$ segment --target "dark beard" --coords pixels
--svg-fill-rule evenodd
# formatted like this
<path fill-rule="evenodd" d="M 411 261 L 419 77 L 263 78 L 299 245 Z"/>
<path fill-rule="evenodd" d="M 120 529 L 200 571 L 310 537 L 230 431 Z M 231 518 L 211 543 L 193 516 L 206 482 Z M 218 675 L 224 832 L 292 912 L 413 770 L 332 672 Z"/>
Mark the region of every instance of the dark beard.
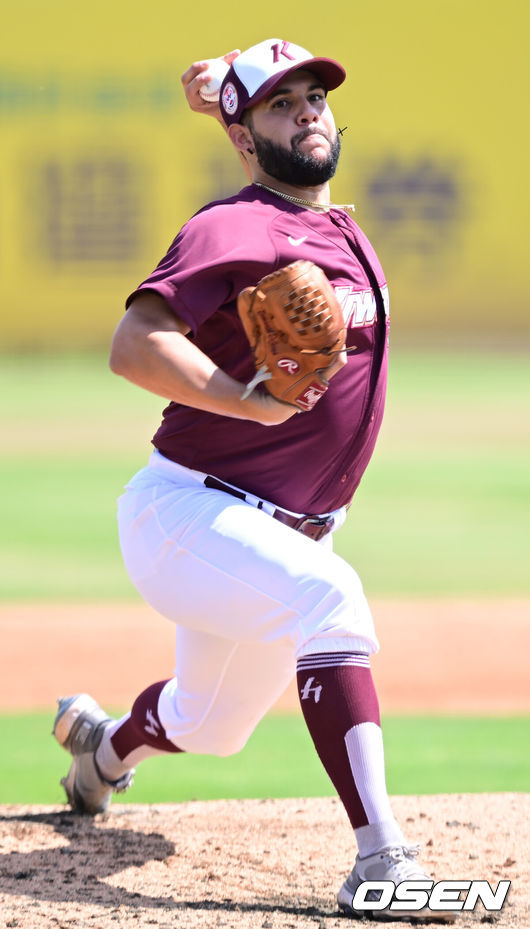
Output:
<path fill-rule="evenodd" d="M 310 153 L 303 153 L 296 147 L 297 143 L 316 131 L 309 129 L 305 129 L 293 138 L 290 149 L 262 136 L 249 126 L 260 167 L 270 176 L 282 182 L 295 186 L 304 187 L 314 187 L 324 184 L 334 176 L 336 170 L 341 148 L 339 136 L 332 142 L 327 134 L 318 132 L 331 142 L 329 155 L 325 160 L 317 159 Z"/>

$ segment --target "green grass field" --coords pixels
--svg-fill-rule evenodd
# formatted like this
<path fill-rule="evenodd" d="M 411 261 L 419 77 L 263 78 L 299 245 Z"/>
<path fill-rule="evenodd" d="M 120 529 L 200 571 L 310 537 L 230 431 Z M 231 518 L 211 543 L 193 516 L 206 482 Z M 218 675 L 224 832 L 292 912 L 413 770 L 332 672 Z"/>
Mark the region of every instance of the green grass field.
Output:
<path fill-rule="evenodd" d="M 430 354 L 394 351 L 387 414 L 376 453 L 350 511 L 347 524 L 337 535 L 337 550 L 359 570 L 369 596 L 527 597 L 530 593 L 527 538 L 530 521 L 530 434 L 529 430 L 530 368 L 524 353 Z M 0 600 L 80 600 L 135 597 L 122 565 L 115 522 L 115 501 L 128 477 L 145 463 L 164 402 L 111 375 L 103 355 L 2 358 L 0 366 L 0 484 Z M 389 787 L 392 794 L 529 789 L 527 719 L 406 718 L 389 718 L 384 723 Z M 154 759 L 143 768 L 129 797 L 132 803 L 219 797 L 321 795 L 332 792 L 299 716 L 266 717 L 241 755 L 226 759 L 190 757 Z M 58 781 L 69 761 L 50 737 L 51 717 L 45 715 L 1 716 L 0 802 L 55 803 L 63 801 Z"/>
<path fill-rule="evenodd" d="M 527 562 L 527 528 L 530 523 L 530 433 L 528 411 L 530 404 L 530 367 L 524 354 L 428 355 L 394 352 L 387 413 L 377 450 L 350 510 L 347 524 L 337 535 L 337 550 L 356 566 L 369 595 L 520 596 L 530 594 L 530 575 Z M 116 499 L 129 476 L 145 463 L 164 402 L 110 374 L 104 356 L 2 358 L 0 368 L 0 481 L 4 490 L 0 502 L 0 599 L 88 599 L 135 596 L 121 563 L 115 520 Z"/>
<path fill-rule="evenodd" d="M 389 788 L 390 794 L 426 794 L 456 792 L 526 791 L 530 790 L 527 746 L 528 720 L 523 717 L 495 718 L 389 717 L 383 721 Z M 260 724 L 241 753 L 225 758 L 185 755 L 152 758 L 139 769 L 134 786 L 123 801 L 154 803 L 223 798 L 319 796 L 334 795 L 334 790 L 319 762 L 301 715 L 267 716 Z M 0 803 L 56 804 L 64 802 L 64 793 L 58 782 L 68 769 L 69 757 L 51 737 L 52 716 L 40 713 L 0 717 L 0 737 L 2 744 L 2 762 L 0 766 Z"/>

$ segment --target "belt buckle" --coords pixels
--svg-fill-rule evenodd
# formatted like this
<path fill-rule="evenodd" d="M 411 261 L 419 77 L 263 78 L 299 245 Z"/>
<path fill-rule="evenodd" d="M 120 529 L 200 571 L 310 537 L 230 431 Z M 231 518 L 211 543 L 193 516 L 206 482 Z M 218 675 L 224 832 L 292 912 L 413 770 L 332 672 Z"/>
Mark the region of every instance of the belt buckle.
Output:
<path fill-rule="evenodd" d="M 322 518 L 316 517 L 307 517 L 303 519 L 298 527 L 298 531 L 316 541 L 320 540 L 324 536 L 331 530 L 334 522 L 334 517 L 330 515 Z"/>

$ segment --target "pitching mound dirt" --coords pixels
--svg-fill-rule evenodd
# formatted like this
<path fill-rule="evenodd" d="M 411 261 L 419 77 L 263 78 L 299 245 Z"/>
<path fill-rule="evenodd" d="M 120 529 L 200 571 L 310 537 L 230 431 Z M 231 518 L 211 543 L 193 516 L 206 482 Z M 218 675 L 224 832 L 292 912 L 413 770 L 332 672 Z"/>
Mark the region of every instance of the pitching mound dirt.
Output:
<path fill-rule="evenodd" d="M 0 807 L 0 926 L 22 929 L 130 929 L 139 927 L 217 929 L 333 929 L 351 924 L 336 909 L 335 894 L 352 865 L 354 850 L 351 831 L 338 799 L 220 801 L 151 806 L 114 806 L 110 815 L 93 819 L 75 815 L 56 807 Z M 394 809 L 410 840 L 422 843 L 421 863 L 438 879 L 488 880 L 495 890 L 500 879 L 513 883 L 501 913 L 488 914 L 480 902 L 475 912 L 459 916 L 456 925 L 462 929 L 487 924 L 524 929 L 530 927 L 530 892 L 526 884 L 530 833 L 530 794 L 394 797 Z M 367 919 L 363 926 L 378 925 Z"/>

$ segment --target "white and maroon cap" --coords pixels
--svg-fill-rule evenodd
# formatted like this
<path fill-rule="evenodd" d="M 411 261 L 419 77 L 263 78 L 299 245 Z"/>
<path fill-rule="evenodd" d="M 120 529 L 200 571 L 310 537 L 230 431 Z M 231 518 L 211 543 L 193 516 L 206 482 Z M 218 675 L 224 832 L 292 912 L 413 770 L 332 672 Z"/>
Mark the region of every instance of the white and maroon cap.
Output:
<path fill-rule="evenodd" d="M 315 58 L 304 48 L 280 39 L 268 39 L 244 51 L 234 60 L 223 81 L 220 90 L 220 111 L 227 126 L 239 122 L 243 111 L 259 102 L 266 97 L 288 72 L 306 67 L 318 76 L 326 90 L 333 90 L 343 82 L 346 76 L 344 68 L 337 62 L 328 58 Z"/>

